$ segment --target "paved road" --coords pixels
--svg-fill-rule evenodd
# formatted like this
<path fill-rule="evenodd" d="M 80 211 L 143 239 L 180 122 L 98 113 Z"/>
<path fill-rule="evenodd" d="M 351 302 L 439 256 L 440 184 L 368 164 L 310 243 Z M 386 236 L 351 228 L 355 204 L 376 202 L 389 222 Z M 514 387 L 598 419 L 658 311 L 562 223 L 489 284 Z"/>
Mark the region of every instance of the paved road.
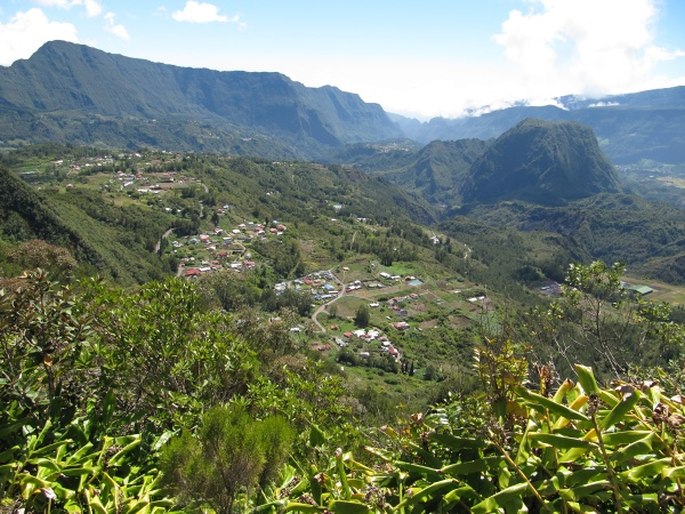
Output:
<path fill-rule="evenodd" d="M 173 231 L 175 229 L 171 228 L 166 231 L 163 234 L 158 241 L 155 246 L 155 253 L 159 253 L 161 247 L 161 243 L 163 239 L 167 238 Z"/>
<path fill-rule="evenodd" d="M 339 291 L 337 296 L 326 303 L 319 306 L 313 313 L 311 318 L 314 323 L 319 329 L 320 333 L 326 333 L 325 327 L 319 322 L 317 318 L 320 313 L 324 311 L 327 307 L 335 302 L 344 295 L 346 291 L 346 287 L 345 283 L 338 279 L 338 277 L 329 270 L 335 279 L 335 281 L 339 283 L 341 287 Z"/>

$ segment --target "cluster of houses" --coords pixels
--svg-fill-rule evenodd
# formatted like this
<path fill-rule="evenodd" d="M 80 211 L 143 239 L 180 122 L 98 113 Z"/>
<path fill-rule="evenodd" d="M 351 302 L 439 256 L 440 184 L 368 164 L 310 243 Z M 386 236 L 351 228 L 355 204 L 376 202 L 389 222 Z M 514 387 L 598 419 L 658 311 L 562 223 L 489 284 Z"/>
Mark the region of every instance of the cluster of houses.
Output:
<path fill-rule="evenodd" d="M 193 255 L 182 259 L 183 271 L 183 276 L 190 278 L 198 277 L 203 274 L 221 269 L 229 269 L 239 272 L 243 270 L 250 270 L 256 268 L 256 263 L 245 245 L 252 242 L 255 238 L 266 239 L 271 235 L 280 236 L 288 228 L 283 224 L 275 220 L 270 227 L 254 222 L 242 223 L 228 232 L 216 226 L 213 232 L 184 237 L 180 240 L 174 240 L 171 244 L 175 252 L 184 247 L 190 248 Z M 195 264 L 199 261 L 200 265 Z"/>
<path fill-rule="evenodd" d="M 330 271 L 324 270 L 311 273 L 303 277 L 295 279 L 291 282 L 283 282 L 277 283 L 274 287 L 276 294 L 280 293 L 291 287 L 298 291 L 311 291 L 314 301 L 324 301 L 335 298 L 340 293 L 337 285 L 338 281 L 334 274 Z"/>
<path fill-rule="evenodd" d="M 303 277 L 298 278 L 290 282 L 283 282 L 277 283 L 274 287 L 276 293 L 280 293 L 291 287 L 298 291 L 306 290 L 311 292 L 315 301 L 320 302 L 332 299 L 339 295 L 339 289 L 340 281 L 331 271 L 325 270 L 311 273 Z M 345 291 L 349 293 L 364 288 L 372 289 L 386 287 L 381 283 L 373 280 L 365 282 L 357 279 L 345 285 Z M 371 303 L 370 307 L 378 307 L 379 303 Z M 343 268 L 343 271 L 349 271 L 349 268 Z M 396 278 L 398 281 L 401 277 Z"/>
<path fill-rule="evenodd" d="M 339 337 L 335 339 L 337 345 L 341 348 L 348 346 L 348 340 L 358 339 L 368 344 L 375 342 L 379 342 L 379 351 L 388 355 L 398 361 L 401 359 L 401 353 L 383 333 L 378 328 L 371 328 L 369 329 L 359 329 L 343 333 L 343 338 Z M 370 351 L 364 350 L 358 354 L 362 357 L 370 357 Z"/>
<path fill-rule="evenodd" d="M 391 298 L 387 300 L 387 304 L 397 315 L 402 316 L 407 316 L 408 313 L 404 306 L 407 303 L 417 299 L 420 296 L 416 293 L 412 293 L 405 296 L 400 296 Z"/>

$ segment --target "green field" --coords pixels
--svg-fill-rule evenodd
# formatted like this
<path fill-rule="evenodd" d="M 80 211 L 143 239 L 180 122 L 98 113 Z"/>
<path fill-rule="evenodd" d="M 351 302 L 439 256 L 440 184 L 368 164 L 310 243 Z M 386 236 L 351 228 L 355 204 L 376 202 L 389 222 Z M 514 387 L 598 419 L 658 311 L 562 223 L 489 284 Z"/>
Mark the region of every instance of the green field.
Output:
<path fill-rule="evenodd" d="M 655 291 L 645 297 L 646 300 L 667 302 L 673 305 L 685 305 L 685 286 L 670 284 L 650 279 L 645 279 L 626 276 L 625 281 L 632 284 L 647 285 Z"/>

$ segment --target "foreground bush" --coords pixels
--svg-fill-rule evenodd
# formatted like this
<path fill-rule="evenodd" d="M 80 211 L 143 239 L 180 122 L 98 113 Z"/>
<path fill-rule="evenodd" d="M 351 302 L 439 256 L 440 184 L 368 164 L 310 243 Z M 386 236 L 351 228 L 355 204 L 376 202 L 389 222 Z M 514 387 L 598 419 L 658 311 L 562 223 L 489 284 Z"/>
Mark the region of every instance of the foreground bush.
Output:
<path fill-rule="evenodd" d="M 684 400 L 678 396 L 670 398 L 654 383 L 633 384 L 621 382 L 610 388 L 600 388 L 590 368 L 577 366 L 578 383 L 566 381 L 549 397 L 513 384 L 504 417 L 495 416 L 490 406 L 472 401 L 456 400 L 424 416 L 414 416 L 408 425 L 399 430 L 384 427 L 385 443 L 382 448 L 366 448 L 377 460 L 375 466 L 365 466 L 348 454 L 337 451 L 328 467 L 307 470 L 302 474 L 292 473 L 259 511 L 360 513 L 373 512 L 467 512 L 480 513 L 499 512 L 681 512 L 685 506 L 685 492 L 682 487 L 685 469 L 681 424 L 685 421 Z"/>

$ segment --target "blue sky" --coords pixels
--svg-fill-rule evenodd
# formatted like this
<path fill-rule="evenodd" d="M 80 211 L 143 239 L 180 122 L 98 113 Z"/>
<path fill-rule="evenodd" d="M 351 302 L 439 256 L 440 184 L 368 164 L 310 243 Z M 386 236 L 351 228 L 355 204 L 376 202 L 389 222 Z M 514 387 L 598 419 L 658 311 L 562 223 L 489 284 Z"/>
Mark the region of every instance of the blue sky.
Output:
<path fill-rule="evenodd" d="M 226 70 L 278 71 L 309 86 L 333 85 L 358 94 L 366 101 L 379 103 L 388 111 L 425 118 L 440 115 L 454 117 L 469 111 L 503 107 L 519 100 L 539 105 L 564 94 L 595 96 L 685 84 L 685 2 L 681 0 L 425 0 L 417 1 L 355 0 L 0 0 L 0 65 L 8 66 L 17 59 L 28 58 L 45 40 L 60 39 L 86 44 L 106 51 L 170 64 Z"/>

